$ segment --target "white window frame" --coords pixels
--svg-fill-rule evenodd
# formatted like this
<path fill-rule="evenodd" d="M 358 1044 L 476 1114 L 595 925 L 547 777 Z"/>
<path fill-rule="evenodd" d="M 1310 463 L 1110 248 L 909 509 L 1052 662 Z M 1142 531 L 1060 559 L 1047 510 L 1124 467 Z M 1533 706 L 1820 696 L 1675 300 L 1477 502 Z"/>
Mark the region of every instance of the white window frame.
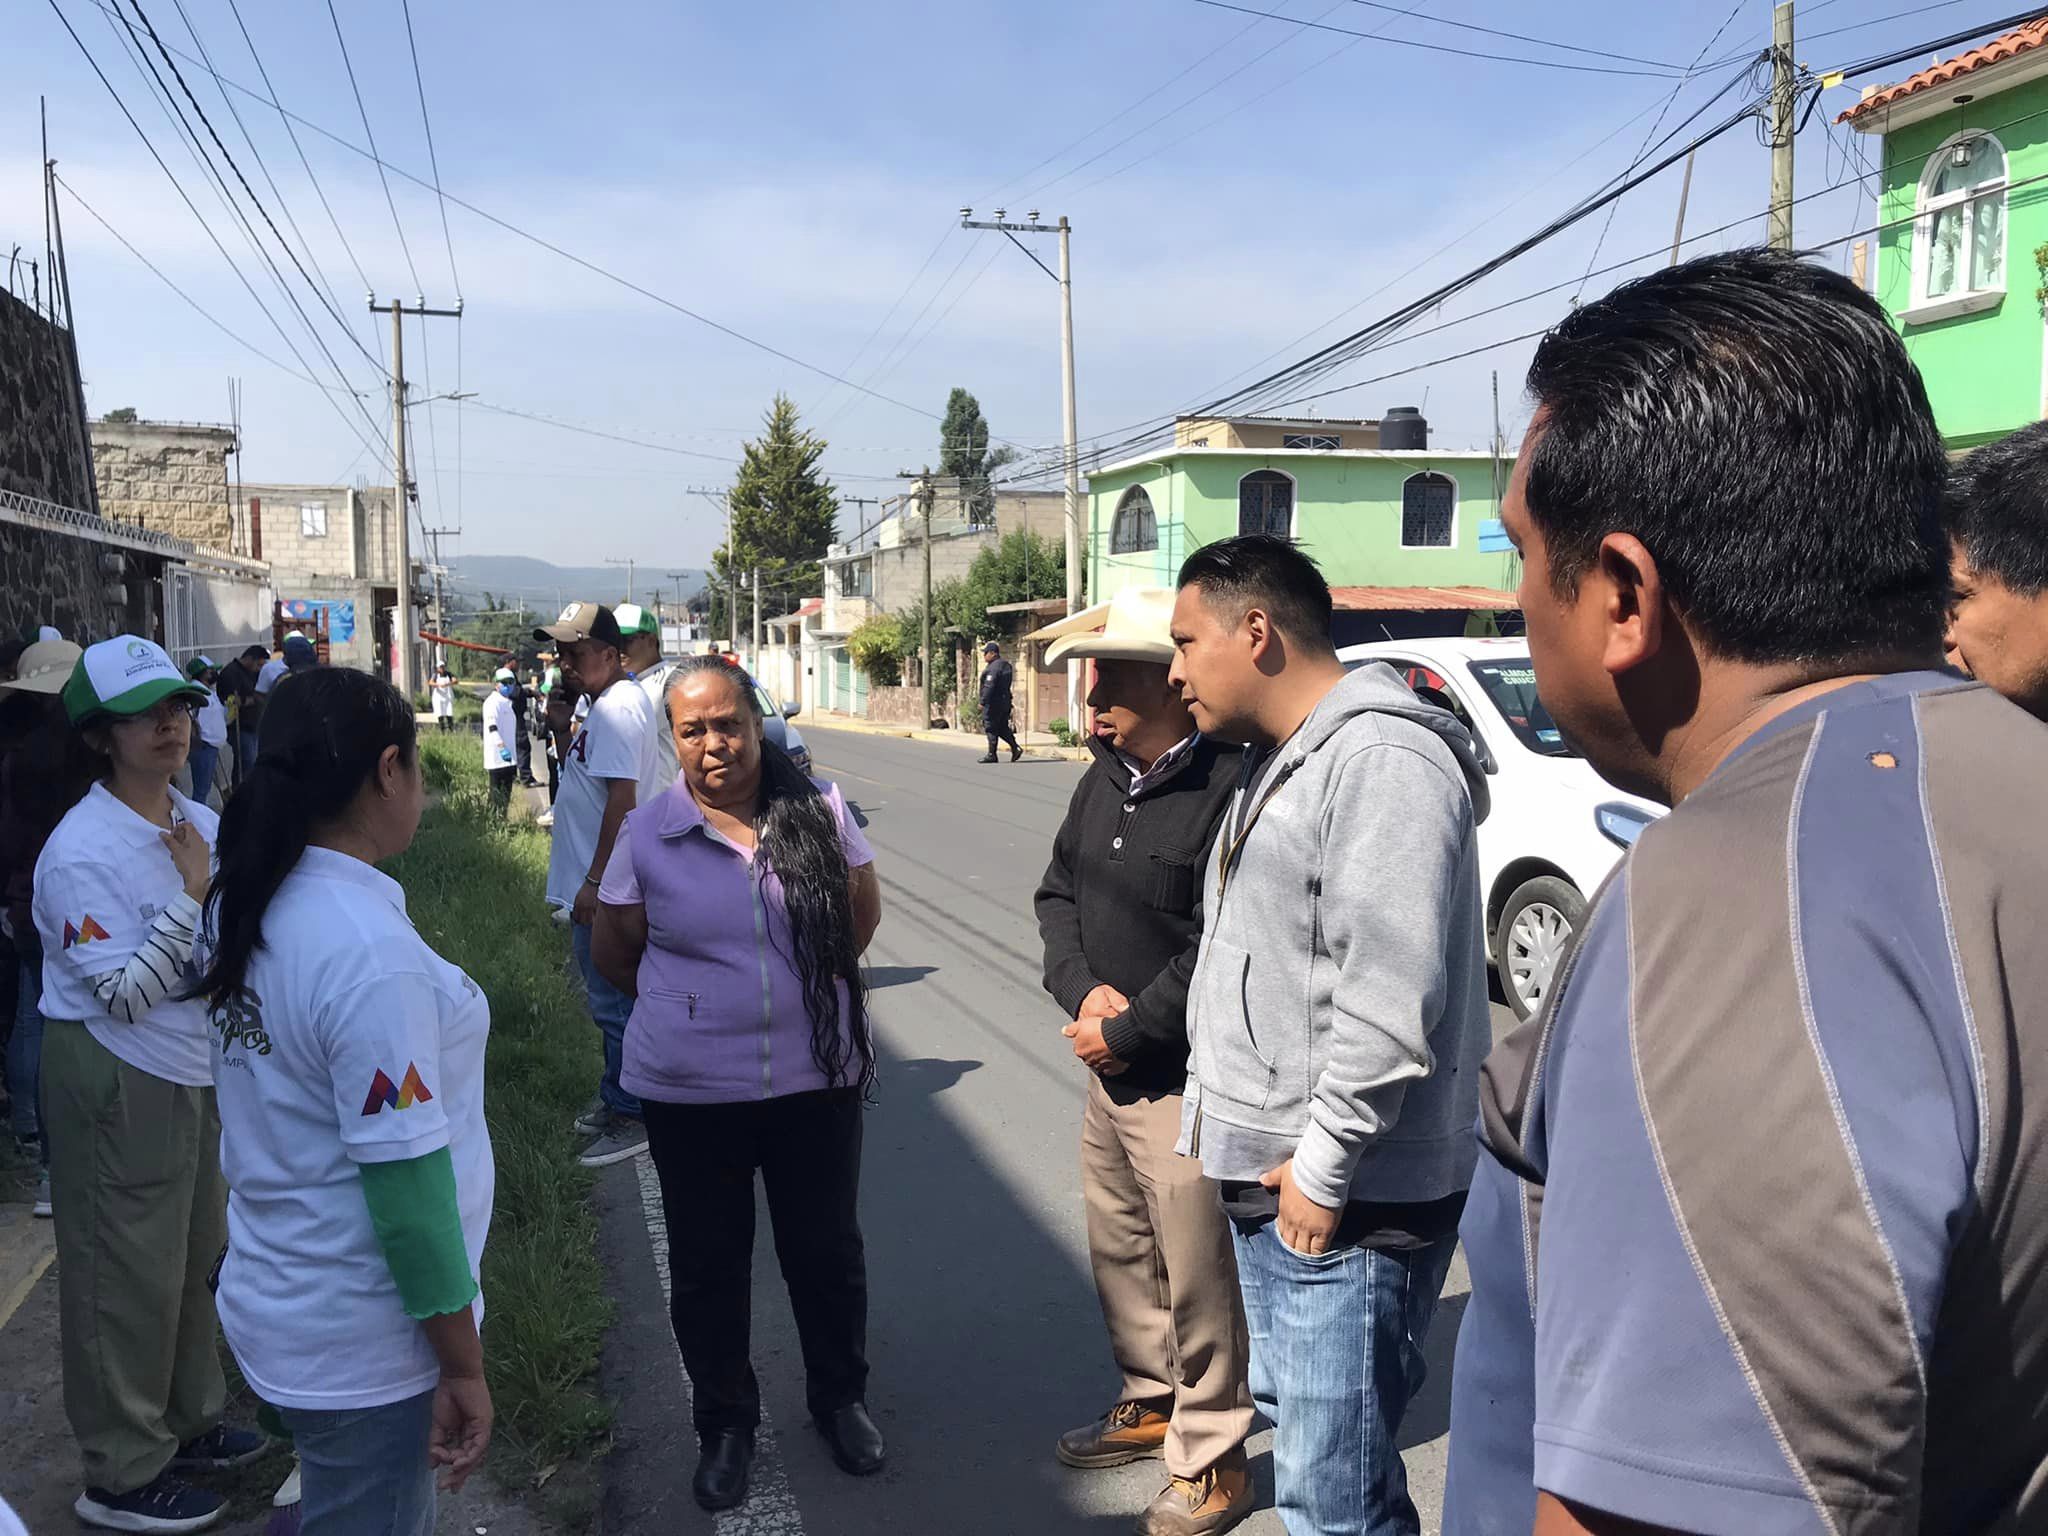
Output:
<path fill-rule="evenodd" d="M 328 537 L 328 506 L 323 502 L 303 502 L 298 505 L 301 517 L 301 539 Z"/>
<path fill-rule="evenodd" d="M 1119 558 L 1156 552 L 1159 547 L 1158 520 L 1157 506 L 1144 485 L 1134 484 L 1125 488 L 1118 496 L 1112 515 L 1109 550 L 1110 558 Z M 1118 534 L 1125 517 L 1125 510 L 1134 495 L 1142 497 L 1150 517 L 1152 530 L 1150 543 L 1129 548 L 1118 548 Z"/>
<path fill-rule="evenodd" d="M 1461 487 L 1456 477 L 1439 468 L 1426 468 L 1405 477 L 1401 483 L 1402 494 L 1399 509 L 1400 522 L 1400 548 L 1420 550 L 1457 550 L 1460 546 L 1462 499 Z M 1407 486 L 1413 482 L 1425 478 L 1439 479 L 1449 483 L 1453 493 L 1449 541 L 1443 544 L 1411 544 L 1406 539 L 1405 515 Z"/>
<path fill-rule="evenodd" d="M 1936 213 L 1949 208 L 1965 208 L 1986 197 L 1995 196 L 2006 204 L 2001 225 L 2010 240 L 2010 158 L 2002 142 L 1988 131 L 1964 129 L 1944 140 L 1928 157 L 1916 188 L 1911 265 L 1910 306 L 1899 317 L 1904 324 L 1922 324 L 1997 307 L 2006 294 L 2005 276 L 2010 260 L 2000 260 L 2000 280 L 1996 285 L 1979 289 L 1964 287 L 1932 299 L 1926 291 L 1932 264 L 1932 241 Z M 1979 140 L 1997 149 L 2006 171 L 1997 181 L 1964 191 L 1933 197 L 1928 190 L 1955 145 L 1963 140 Z M 1966 284 L 1974 261 L 1975 224 L 1966 214 L 1963 220 L 1964 244 L 1958 259 L 1960 281 Z"/>
<path fill-rule="evenodd" d="M 1342 448 L 1341 437 L 1335 434 L 1317 433 L 1283 433 L 1282 448 L 1288 451 L 1338 451 Z"/>
<path fill-rule="evenodd" d="M 1285 537 L 1296 538 L 1301 505 L 1297 477 L 1290 472 L 1272 465 L 1263 465 L 1245 472 L 1239 477 L 1238 528 L 1241 533 L 1242 487 L 1245 481 L 1255 475 L 1264 474 L 1273 474 L 1285 479 L 1290 485 L 1289 526 Z"/>

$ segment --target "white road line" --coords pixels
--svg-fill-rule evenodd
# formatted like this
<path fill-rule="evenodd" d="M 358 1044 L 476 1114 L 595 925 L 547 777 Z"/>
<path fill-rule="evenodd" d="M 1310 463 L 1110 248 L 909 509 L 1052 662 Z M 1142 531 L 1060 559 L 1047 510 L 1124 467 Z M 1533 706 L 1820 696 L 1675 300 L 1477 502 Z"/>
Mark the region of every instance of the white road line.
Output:
<path fill-rule="evenodd" d="M 780 1456 L 775 1432 L 765 1407 L 756 1436 L 756 1453 L 747 1501 L 739 1508 L 716 1515 L 712 1524 L 716 1536 L 804 1536 L 805 1527 Z M 635 1160 L 641 1203 L 654 1263 L 665 1306 L 671 1297 L 669 1245 L 661 1202 L 659 1181 L 651 1157 L 643 1156 Z M 685 1368 L 680 1371 L 688 1411 L 693 1390 Z"/>

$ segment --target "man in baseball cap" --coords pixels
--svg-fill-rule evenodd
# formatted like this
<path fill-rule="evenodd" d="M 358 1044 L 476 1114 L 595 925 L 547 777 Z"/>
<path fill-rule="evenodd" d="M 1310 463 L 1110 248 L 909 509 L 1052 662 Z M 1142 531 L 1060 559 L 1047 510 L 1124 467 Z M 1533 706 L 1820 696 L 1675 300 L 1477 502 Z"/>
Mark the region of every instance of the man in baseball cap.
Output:
<path fill-rule="evenodd" d="M 663 659 L 659 617 L 651 610 L 630 602 L 616 609 L 616 616 L 624 638 L 624 655 L 629 672 L 649 701 L 659 769 L 659 785 L 663 790 L 672 784 L 680 771 L 672 730 L 661 700 L 673 664 Z"/>
<path fill-rule="evenodd" d="M 991 639 L 981 648 L 986 666 L 980 681 L 979 694 L 987 740 L 987 753 L 979 762 L 996 764 L 998 742 L 1008 744 L 1013 764 L 1023 755 L 1011 722 L 1014 667 L 1001 656 L 1000 644 Z"/>
<path fill-rule="evenodd" d="M 632 1002 L 597 971 L 591 959 L 591 937 L 599 887 L 622 822 L 636 804 L 653 800 L 659 792 L 652 715 L 648 700 L 627 673 L 620 627 L 612 610 L 598 603 L 576 602 L 564 609 L 557 623 L 535 630 L 535 640 L 555 643 L 566 676 L 592 699 L 588 719 L 565 753 L 553 815 L 547 894 L 548 905 L 568 914 L 573 947 L 594 1021 L 604 1037 L 604 1068 L 598 1092 L 575 1122 L 576 1131 L 594 1138 L 578 1159 L 586 1166 L 601 1166 L 643 1154 L 647 1145 L 639 1101 L 619 1085 L 624 1036 Z"/>

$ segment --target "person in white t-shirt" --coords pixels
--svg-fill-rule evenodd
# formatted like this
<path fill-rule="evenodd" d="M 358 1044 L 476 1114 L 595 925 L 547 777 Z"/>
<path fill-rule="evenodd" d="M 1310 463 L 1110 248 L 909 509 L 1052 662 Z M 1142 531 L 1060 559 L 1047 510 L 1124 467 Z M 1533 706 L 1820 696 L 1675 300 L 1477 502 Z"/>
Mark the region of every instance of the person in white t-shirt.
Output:
<path fill-rule="evenodd" d="M 187 676 L 205 689 L 207 697 L 197 711 L 194 736 L 188 761 L 191 769 L 191 797 L 201 803 L 211 806 L 219 757 L 227 742 L 227 717 L 225 704 L 217 692 L 218 672 L 215 663 L 206 655 L 198 655 L 187 664 Z"/>
<path fill-rule="evenodd" d="M 623 1043 L 632 1001 L 598 973 L 591 959 L 591 932 L 599 887 L 621 824 L 637 803 L 656 797 L 658 772 L 649 700 L 626 672 L 621 631 L 611 608 L 581 601 L 566 608 L 556 624 L 535 630 L 536 640 L 554 642 L 566 674 L 590 702 L 588 717 L 569 745 L 553 810 L 552 841 L 546 896 L 549 906 L 568 913 L 575 957 L 584 980 L 591 1013 L 604 1038 L 604 1067 L 598 1093 L 575 1121 L 576 1132 L 595 1138 L 578 1159 L 586 1166 L 600 1166 L 644 1153 L 646 1142 L 639 1101 L 619 1085 Z"/>
<path fill-rule="evenodd" d="M 623 604 L 615 611 L 624 642 L 625 661 L 634 681 L 648 697 L 652 716 L 650 725 L 655 741 L 657 759 L 656 792 L 665 791 L 676 779 L 680 770 L 674 739 L 663 709 L 663 691 L 675 663 L 663 659 L 658 616 L 637 604 Z"/>
<path fill-rule="evenodd" d="M 493 691 L 484 699 L 482 750 L 493 808 L 503 815 L 508 810 L 512 785 L 517 772 L 515 745 L 516 727 L 512 697 L 516 687 L 515 678 L 510 669 L 501 667 L 493 678 Z"/>
<path fill-rule="evenodd" d="M 218 818 L 170 786 L 186 755 L 203 693 L 152 641 L 123 634 L 85 649 L 62 693 L 66 715 L 104 765 L 101 777 L 56 826 L 35 864 L 32 910 L 43 952 L 41 1089 L 50 1145 L 66 1411 L 84 1463 L 84 1489 L 73 1509 L 86 1524 L 134 1532 L 193 1529 L 217 1517 L 226 1501 L 180 1481 L 177 1472 L 238 1466 L 265 1452 L 263 1436 L 222 1423 L 225 1394 L 207 1279 L 227 1236 L 208 1027 L 203 1006 L 183 997 Z"/>
<path fill-rule="evenodd" d="M 254 771 L 226 809 L 200 946 L 207 965 L 197 984 L 208 1013 L 230 1219 L 217 1296 L 221 1325 L 250 1388 L 280 1412 L 300 1454 L 302 1529 L 422 1536 L 432 1528 L 435 1467 L 456 1487 L 483 1458 L 494 1417 L 480 1356 L 478 1275 L 494 1198 L 494 1165 L 482 1100 L 490 1009 L 477 984 L 431 949 L 408 921 L 403 888 L 373 866 L 409 847 L 425 800 L 409 701 L 380 678 L 338 667 L 319 671 L 278 693 Z"/>

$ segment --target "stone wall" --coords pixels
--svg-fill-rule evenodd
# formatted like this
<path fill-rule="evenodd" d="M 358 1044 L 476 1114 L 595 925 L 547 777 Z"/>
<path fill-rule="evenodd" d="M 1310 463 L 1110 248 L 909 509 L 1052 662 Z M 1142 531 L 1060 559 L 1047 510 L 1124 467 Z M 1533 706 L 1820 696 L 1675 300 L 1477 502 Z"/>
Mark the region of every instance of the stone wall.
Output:
<path fill-rule="evenodd" d="M 154 637 L 160 633 L 161 557 L 34 527 L 0 522 L 0 637 L 32 636 L 37 625 L 54 625 L 67 638 L 84 644 L 124 632 Z"/>
<path fill-rule="evenodd" d="M 80 454 L 76 401 L 68 366 L 69 336 L 25 303 L 0 290 L 0 489 L 83 510 L 91 510 L 90 489 Z"/>
<path fill-rule="evenodd" d="M 870 686 L 867 697 L 868 707 L 867 718 L 874 722 L 900 725 L 921 729 L 927 728 L 933 723 L 925 718 L 923 690 L 920 684 L 886 687 Z M 951 721 L 955 714 L 952 695 L 938 694 L 933 697 L 933 717 L 941 721 Z"/>
<path fill-rule="evenodd" d="M 108 519 L 170 534 L 214 549 L 229 550 L 233 547 L 226 457 L 236 446 L 233 431 L 222 427 L 143 422 L 100 421 L 91 423 L 94 465 L 103 515 Z"/>

